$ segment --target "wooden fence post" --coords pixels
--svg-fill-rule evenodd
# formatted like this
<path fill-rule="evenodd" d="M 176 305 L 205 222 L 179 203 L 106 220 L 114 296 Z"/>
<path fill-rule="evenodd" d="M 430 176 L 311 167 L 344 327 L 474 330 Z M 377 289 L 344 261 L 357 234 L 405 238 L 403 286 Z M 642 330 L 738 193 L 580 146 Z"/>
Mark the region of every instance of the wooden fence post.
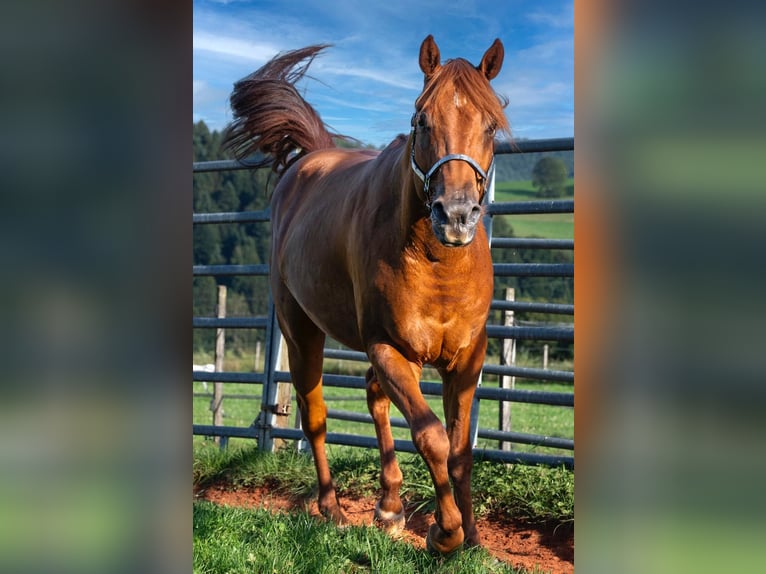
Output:
<path fill-rule="evenodd" d="M 223 426 L 223 409 L 222 405 L 223 393 L 223 382 L 214 382 L 213 396 L 210 407 L 213 414 L 213 426 Z M 220 372 L 224 371 L 225 336 L 225 329 L 219 327 L 216 331 L 215 358 L 215 371 Z M 225 285 L 218 285 L 217 312 L 217 318 L 226 318 L 226 307 L 227 289 Z M 213 440 L 222 448 L 226 447 L 227 437 L 217 437 Z"/>
<path fill-rule="evenodd" d="M 275 413 L 273 427 L 288 428 L 289 424 L 291 405 L 291 395 L 292 383 L 277 382 L 276 396 Z M 280 346 L 279 353 L 278 370 L 283 371 L 289 371 L 289 364 L 286 343 L 284 337 L 280 337 Z M 287 444 L 286 439 L 275 438 L 273 444 L 274 451 L 278 450 Z"/>
<path fill-rule="evenodd" d="M 548 364 L 549 346 L 548 344 L 544 344 L 543 351 L 543 369 L 548 369 Z"/>
<path fill-rule="evenodd" d="M 501 364 L 506 365 L 514 365 L 516 360 L 516 339 L 503 339 L 501 359 Z M 511 421 L 511 403 L 507 401 L 500 401 L 499 422 L 500 431 L 507 432 L 511 431 L 512 426 Z M 501 378 L 501 388 L 506 389 L 511 389 L 515 388 L 515 376 L 502 375 Z M 504 326 L 513 326 L 514 322 L 514 310 L 506 310 L 504 313 Z M 507 288 L 505 298 L 508 301 L 515 301 L 515 288 Z M 505 441 L 499 441 L 499 449 L 508 451 L 512 450 L 512 443 Z"/>
<path fill-rule="evenodd" d="M 261 369 L 261 341 L 257 339 L 256 344 L 254 362 L 254 371 L 259 372 Z"/>

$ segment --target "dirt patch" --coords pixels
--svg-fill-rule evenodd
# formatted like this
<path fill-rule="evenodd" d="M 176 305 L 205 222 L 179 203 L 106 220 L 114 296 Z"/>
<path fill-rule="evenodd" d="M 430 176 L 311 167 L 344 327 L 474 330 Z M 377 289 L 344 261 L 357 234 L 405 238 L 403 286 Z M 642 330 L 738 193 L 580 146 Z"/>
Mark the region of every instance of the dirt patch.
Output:
<path fill-rule="evenodd" d="M 477 520 L 477 525 L 483 541 L 483 546 L 496 558 L 517 568 L 522 567 L 532 571 L 535 567 L 552 574 L 570 574 L 574 572 L 574 535 L 572 527 L 561 526 L 557 528 L 545 526 L 534 526 L 500 516 L 492 516 Z M 319 517 L 316 501 L 295 499 L 263 487 L 249 487 L 233 489 L 226 485 L 214 485 L 194 492 L 195 498 L 207 500 L 221 505 L 269 509 L 275 512 L 301 509 Z M 407 522 L 403 538 L 418 548 L 425 548 L 425 536 L 434 519 L 432 513 L 412 512 L 407 511 Z M 355 498 L 343 497 L 340 504 L 351 522 L 356 525 L 372 525 L 375 502 L 373 498 Z"/>

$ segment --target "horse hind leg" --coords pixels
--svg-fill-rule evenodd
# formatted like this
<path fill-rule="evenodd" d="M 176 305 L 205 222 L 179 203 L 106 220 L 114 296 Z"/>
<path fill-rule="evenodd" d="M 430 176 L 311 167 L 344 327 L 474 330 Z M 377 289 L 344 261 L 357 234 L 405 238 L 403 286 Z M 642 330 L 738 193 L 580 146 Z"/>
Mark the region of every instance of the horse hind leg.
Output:
<path fill-rule="evenodd" d="M 341 509 L 329 467 L 325 446 L 327 409 L 322 393 L 322 374 L 323 352 L 325 334 L 317 328 L 295 303 L 286 313 L 283 305 L 280 315 L 280 323 L 287 346 L 289 367 L 293 385 L 296 390 L 296 397 L 300 412 L 303 431 L 311 447 L 318 481 L 318 507 L 321 514 L 339 525 L 347 524 L 348 520 Z"/>
<path fill-rule="evenodd" d="M 404 510 L 399 494 L 403 479 L 402 473 L 396 461 L 394 445 L 389 416 L 390 400 L 383 391 L 374 373 L 374 369 L 370 367 L 366 376 L 366 385 L 368 409 L 373 419 L 380 453 L 381 468 L 380 481 L 382 489 L 382 494 L 375 506 L 375 521 L 388 533 L 393 536 L 399 535 L 405 526 Z"/>

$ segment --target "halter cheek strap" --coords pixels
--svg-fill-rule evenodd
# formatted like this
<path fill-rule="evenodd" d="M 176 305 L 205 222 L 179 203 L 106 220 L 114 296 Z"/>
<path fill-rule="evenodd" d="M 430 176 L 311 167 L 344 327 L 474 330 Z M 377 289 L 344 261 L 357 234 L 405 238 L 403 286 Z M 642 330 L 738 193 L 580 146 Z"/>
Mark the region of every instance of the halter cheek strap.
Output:
<path fill-rule="evenodd" d="M 426 173 L 421 170 L 417 164 L 415 157 L 415 134 L 414 117 L 413 115 L 412 128 L 412 142 L 410 156 L 410 163 L 414 172 L 423 182 L 424 186 L 423 190 L 426 198 L 426 205 L 430 211 L 431 205 L 431 199 L 429 191 L 430 187 L 430 179 L 442 165 L 450 161 L 457 160 L 464 161 L 469 164 L 482 179 L 485 186 L 490 177 L 487 175 L 493 172 L 495 160 L 494 155 L 486 173 L 477 162 L 469 156 L 462 154 L 449 154 L 436 161 Z"/>

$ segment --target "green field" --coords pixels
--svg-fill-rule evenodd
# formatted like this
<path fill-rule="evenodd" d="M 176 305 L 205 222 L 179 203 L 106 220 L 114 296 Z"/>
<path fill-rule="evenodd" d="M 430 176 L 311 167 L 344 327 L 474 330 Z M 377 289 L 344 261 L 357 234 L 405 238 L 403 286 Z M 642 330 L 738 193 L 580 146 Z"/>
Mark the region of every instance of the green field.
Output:
<path fill-rule="evenodd" d="M 553 214 L 511 215 L 498 216 L 507 220 L 513 228 L 515 237 L 527 237 L 536 236 L 555 239 L 572 239 L 574 235 L 574 217 L 572 213 L 565 214 Z M 531 201 L 539 199 L 537 192 L 529 181 L 517 181 L 515 182 L 499 182 L 495 184 L 495 202 L 506 202 Z M 574 191 L 574 180 L 570 177 L 566 185 L 566 195 L 561 199 L 572 199 Z"/>

